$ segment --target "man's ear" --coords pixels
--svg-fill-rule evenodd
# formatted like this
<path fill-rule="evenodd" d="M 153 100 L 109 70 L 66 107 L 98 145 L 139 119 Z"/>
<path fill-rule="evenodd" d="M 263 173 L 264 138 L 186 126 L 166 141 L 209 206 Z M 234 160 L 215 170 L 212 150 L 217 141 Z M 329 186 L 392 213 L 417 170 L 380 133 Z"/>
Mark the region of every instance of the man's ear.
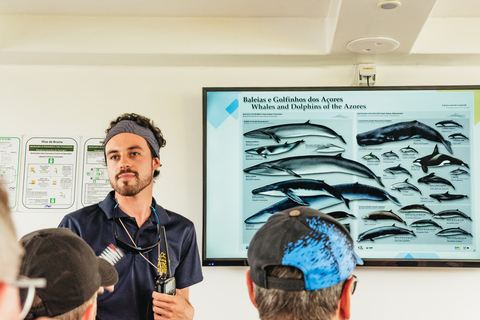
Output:
<path fill-rule="evenodd" d="M 96 303 L 94 302 L 88 306 L 81 319 L 82 320 L 94 320 L 96 315 L 95 312 Z"/>
<path fill-rule="evenodd" d="M 350 319 L 350 307 L 351 291 L 353 283 L 355 279 L 352 277 L 346 281 L 340 300 L 338 306 L 337 312 L 339 316 L 339 319 Z"/>
<path fill-rule="evenodd" d="M 253 305 L 257 308 L 257 305 L 255 300 L 254 291 L 254 285 L 252 280 L 250 276 L 250 269 L 248 269 L 246 275 L 246 279 L 249 296 L 251 301 Z"/>
<path fill-rule="evenodd" d="M 153 171 L 157 170 L 161 165 L 160 159 L 157 157 L 156 157 L 152 159 L 153 163 Z"/>

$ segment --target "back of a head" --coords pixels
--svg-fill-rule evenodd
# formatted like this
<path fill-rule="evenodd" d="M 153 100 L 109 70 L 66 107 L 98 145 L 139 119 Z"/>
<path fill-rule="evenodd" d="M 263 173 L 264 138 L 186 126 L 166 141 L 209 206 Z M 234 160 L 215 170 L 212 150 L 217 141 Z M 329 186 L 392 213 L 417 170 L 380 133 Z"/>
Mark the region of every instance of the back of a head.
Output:
<path fill-rule="evenodd" d="M 64 228 L 38 230 L 22 237 L 21 241 L 25 249 L 25 253 L 20 270 L 20 274 L 33 278 L 44 278 L 47 282 L 46 288 L 36 290 L 37 300 L 41 301 L 40 307 L 32 308 L 30 315 L 31 318 L 42 316 L 55 317 L 63 315 L 87 303 L 93 301 L 99 287 L 113 285 L 118 279 L 118 275 L 114 267 L 104 260 L 96 257 L 95 253 L 85 241 L 68 229 Z M 80 313 L 77 320 L 84 314 Z"/>
<path fill-rule="evenodd" d="M 345 281 L 342 281 L 337 284 L 323 289 L 308 291 L 291 291 L 276 289 L 266 289 L 259 286 L 255 285 L 255 298 L 260 319 L 265 320 L 330 320 L 336 312 Z M 267 272 L 268 276 L 285 279 L 303 279 L 303 273 L 297 268 L 285 266 L 278 266 L 269 268 Z"/>
<path fill-rule="evenodd" d="M 353 240 L 344 226 L 334 219 L 316 210 L 306 207 L 297 207 L 274 214 L 263 227 L 258 230 L 251 242 L 248 249 L 248 262 L 250 266 L 250 277 L 254 284 L 254 293 L 256 305 L 261 319 L 266 320 L 282 319 L 289 320 L 329 320 L 336 312 L 345 282 L 350 276 L 356 265 L 364 262 L 353 252 Z"/>
<path fill-rule="evenodd" d="M 11 217 L 11 212 L 8 201 L 8 195 L 4 188 L 0 185 L 0 243 L 2 243 L 2 252 L 0 255 L 0 282 L 10 282 L 16 279 L 18 272 L 23 251 L 17 240 L 16 234 Z"/>

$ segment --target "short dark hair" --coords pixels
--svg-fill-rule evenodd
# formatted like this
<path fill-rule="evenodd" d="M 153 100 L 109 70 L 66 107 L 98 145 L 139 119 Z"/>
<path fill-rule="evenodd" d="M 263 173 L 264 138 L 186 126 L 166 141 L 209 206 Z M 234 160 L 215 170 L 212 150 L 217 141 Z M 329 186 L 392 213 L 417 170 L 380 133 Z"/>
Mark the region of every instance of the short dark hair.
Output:
<path fill-rule="evenodd" d="M 123 120 L 132 120 L 137 124 L 143 127 L 150 129 L 154 135 L 157 141 L 160 148 L 164 147 L 166 144 L 166 140 L 165 140 L 161 131 L 159 127 L 155 126 L 153 120 L 144 116 L 134 113 L 124 113 L 116 118 L 116 119 L 110 122 L 110 126 L 105 131 L 106 135 L 108 135 L 109 131 L 119 122 Z M 152 156 L 152 160 L 155 156 L 156 152 L 152 148 L 149 143 L 147 143 L 150 149 Z M 158 168 L 154 173 L 154 179 L 161 173 Z"/>

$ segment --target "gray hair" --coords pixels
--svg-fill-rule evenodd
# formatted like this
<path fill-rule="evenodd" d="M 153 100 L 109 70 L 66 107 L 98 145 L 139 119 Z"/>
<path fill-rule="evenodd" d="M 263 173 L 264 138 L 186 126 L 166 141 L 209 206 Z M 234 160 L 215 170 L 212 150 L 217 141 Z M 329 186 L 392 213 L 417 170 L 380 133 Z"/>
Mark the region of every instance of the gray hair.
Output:
<path fill-rule="evenodd" d="M 261 320 L 272 320 L 276 319 L 295 320 L 330 320 L 336 312 L 345 282 L 345 280 L 337 284 L 320 290 L 308 291 L 287 291 L 275 289 L 268 289 L 262 288 L 254 284 L 254 288 L 255 300 L 259 314 Z M 301 279 L 304 275 L 299 269 L 287 266 L 274 266 L 269 271 L 270 275 L 279 278 L 288 278 Z"/>

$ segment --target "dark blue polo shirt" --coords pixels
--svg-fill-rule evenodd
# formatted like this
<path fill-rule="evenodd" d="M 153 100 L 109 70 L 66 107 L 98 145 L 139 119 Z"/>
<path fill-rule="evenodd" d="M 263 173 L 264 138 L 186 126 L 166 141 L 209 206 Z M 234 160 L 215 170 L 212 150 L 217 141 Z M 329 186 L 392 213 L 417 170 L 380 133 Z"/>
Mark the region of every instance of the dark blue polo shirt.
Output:
<path fill-rule="evenodd" d="M 98 295 L 98 305 L 97 318 L 102 320 L 135 319 L 144 320 L 153 318 L 151 302 L 154 289 L 154 280 L 157 275 L 157 270 L 138 254 L 125 252 L 125 257 L 114 265 L 120 277 L 113 293 L 107 292 Z M 169 249 L 169 256 L 171 273 L 175 276 L 177 289 L 186 288 L 203 280 L 195 230 L 192 222 L 183 216 L 164 209 L 152 199 L 152 205 L 156 209 L 160 224 L 165 227 Z M 116 203 L 114 199 L 114 193 L 112 190 L 103 202 L 83 208 L 65 216 L 58 227 L 67 227 L 80 236 L 92 247 L 96 254 L 100 255 L 109 244 L 116 244 L 113 229 L 113 210 Z M 144 247 L 150 246 L 158 241 L 157 221 L 153 212 L 145 223 L 139 229 L 134 219 L 117 208 L 115 214 L 116 218 L 120 218 L 137 246 Z M 151 251 L 143 254 L 146 258 L 156 266 L 159 264 L 158 246 Z M 122 225 L 118 221 L 116 226 L 118 237 L 125 242 L 132 244 Z M 164 259 L 165 248 L 162 240 L 161 247 L 160 260 Z"/>

